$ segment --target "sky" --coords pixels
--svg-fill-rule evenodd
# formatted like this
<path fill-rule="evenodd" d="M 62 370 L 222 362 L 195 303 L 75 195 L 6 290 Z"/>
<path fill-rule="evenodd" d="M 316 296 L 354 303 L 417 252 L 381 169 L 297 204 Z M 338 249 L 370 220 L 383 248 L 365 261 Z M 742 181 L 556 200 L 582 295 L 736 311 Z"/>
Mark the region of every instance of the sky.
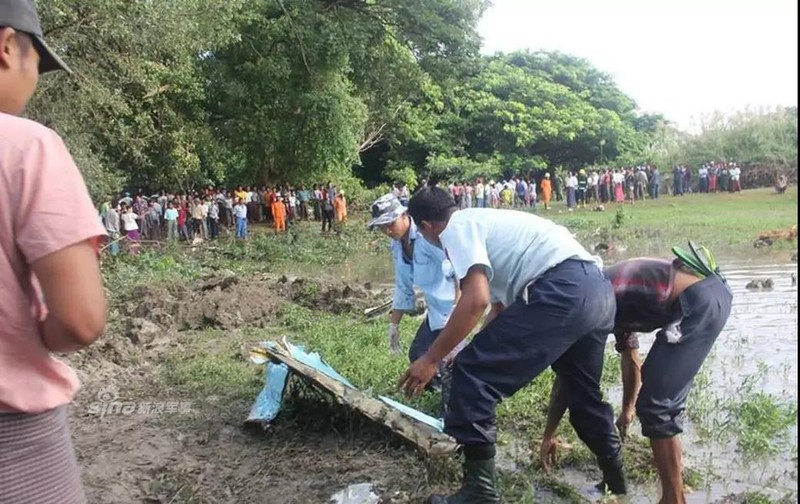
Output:
<path fill-rule="evenodd" d="M 798 105 L 798 43 L 797 0 L 494 0 L 479 23 L 479 31 L 483 39 L 482 53 L 509 52 L 523 49 L 558 51 L 585 58 L 600 70 L 611 75 L 621 90 L 633 98 L 643 112 L 660 113 L 685 131 L 697 131 L 703 118 L 716 111 L 727 113 L 752 108 Z"/>

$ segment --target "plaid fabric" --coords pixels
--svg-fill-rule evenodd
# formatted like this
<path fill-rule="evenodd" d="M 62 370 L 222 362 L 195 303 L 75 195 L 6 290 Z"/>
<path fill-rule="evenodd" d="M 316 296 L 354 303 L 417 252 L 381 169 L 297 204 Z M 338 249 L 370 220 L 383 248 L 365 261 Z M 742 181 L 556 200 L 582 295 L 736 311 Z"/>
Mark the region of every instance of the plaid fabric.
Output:
<path fill-rule="evenodd" d="M 18 413 L 0 414 L 0 504 L 84 504 L 86 500 L 81 483 L 79 469 L 71 441 L 66 407 L 60 407 L 37 414 Z"/>
<path fill-rule="evenodd" d="M 617 351 L 632 348 L 638 348 L 638 340 L 634 333 L 641 332 L 645 333 L 653 331 L 680 320 L 681 316 L 680 304 L 676 302 L 668 303 L 674 284 L 674 271 L 671 261 L 660 259 L 638 258 L 617 263 L 605 269 L 604 273 L 612 284 L 615 294 L 617 306 L 615 321 L 615 335 L 617 339 Z"/>

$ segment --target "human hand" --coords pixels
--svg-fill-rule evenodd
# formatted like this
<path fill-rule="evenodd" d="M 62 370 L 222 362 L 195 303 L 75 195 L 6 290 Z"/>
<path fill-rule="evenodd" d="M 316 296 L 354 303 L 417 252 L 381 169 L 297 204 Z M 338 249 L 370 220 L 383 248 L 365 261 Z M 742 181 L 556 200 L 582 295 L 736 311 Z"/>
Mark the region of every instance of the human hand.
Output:
<path fill-rule="evenodd" d="M 623 408 L 617 419 L 615 424 L 618 429 L 621 439 L 625 440 L 627 436 L 627 431 L 629 426 L 633 420 L 634 412 L 632 408 Z"/>
<path fill-rule="evenodd" d="M 390 323 L 388 334 L 390 353 L 394 355 L 400 354 L 402 350 L 400 345 L 399 338 L 399 326 L 395 323 Z"/>
<path fill-rule="evenodd" d="M 563 443 L 554 437 L 547 437 L 542 440 L 539 452 L 539 461 L 544 472 L 549 475 L 551 472 L 552 466 L 556 464 L 559 450 L 567 450 L 571 448 L 571 445 Z"/>
<path fill-rule="evenodd" d="M 436 374 L 439 363 L 431 359 L 426 354 L 421 357 L 412 363 L 400 379 L 399 386 L 407 396 L 417 395 L 421 394 L 425 387 Z"/>

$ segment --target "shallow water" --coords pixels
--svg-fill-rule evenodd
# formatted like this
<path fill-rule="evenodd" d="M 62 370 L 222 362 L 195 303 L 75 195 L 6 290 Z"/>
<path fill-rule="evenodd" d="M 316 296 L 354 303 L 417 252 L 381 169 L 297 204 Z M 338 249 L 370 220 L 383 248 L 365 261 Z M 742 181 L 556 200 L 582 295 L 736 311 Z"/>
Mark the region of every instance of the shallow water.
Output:
<path fill-rule="evenodd" d="M 723 258 L 719 262 L 734 295 L 731 316 L 700 372 L 708 377 L 708 383 L 693 391 L 721 404 L 741 395 L 741 389 L 746 379 L 755 380 L 757 390 L 773 395 L 784 401 L 797 402 L 797 287 L 792 285 L 791 274 L 797 275 L 797 264 L 788 261 L 788 253 L 776 253 L 768 260 L 783 259 L 783 262 L 765 262 L 763 254 L 750 258 Z M 706 483 L 703 488 L 697 488 L 687 496 L 688 503 L 716 502 L 726 495 L 751 491 L 761 492 L 777 500 L 790 492 L 797 495 L 797 422 L 792 428 L 785 446 L 778 454 L 747 461 L 737 448 L 736 438 L 722 435 L 720 440 L 709 442 L 687 416 L 685 420 L 685 432 L 682 436 L 686 465 L 702 473 Z M 593 482 L 582 472 L 568 468 L 561 476 L 589 498 L 593 497 L 588 490 Z M 636 504 L 657 503 L 658 489 L 654 484 L 634 488 L 628 501 Z M 763 280 L 771 277 L 775 286 L 771 289 L 752 290 L 745 287 L 752 279 Z M 707 430 L 715 422 L 725 421 L 723 413 L 718 411 L 701 420 Z M 621 388 L 609 391 L 609 399 L 617 409 L 621 398 Z M 647 352 L 653 341 L 653 335 L 641 337 L 641 353 Z"/>
<path fill-rule="evenodd" d="M 797 275 L 797 264 L 789 262 L 762 263 L 760 256 L 749 259 L 737 259 L 720 261 L 734 295 L 732 313 L 705 366 L 713 396 L 720 398 L 735 398 L 741 394 L 740 390 L 746 379 L 755 380 L 756 390 L 770 394 L 784 401 L 797 403 L 797 323 L 797 287 L 792 285 L 791 274 Z M 702 471 L 711 470 L 714 482 L 706 492 L 697 492 L 691 501 L 704 502 L 732 492 L 760 491 L 778 498 L 797 489 L 797 424 L 796 419 L 789 439 L 778 454 L 749 461 L 737 450 L 736 442 L 703 444 L 690 423 L 685 436 L 687 463 Z M 752 279 L 773 279 L 774 288 L 766 290 L 752 290 L 745 287 Z"/>

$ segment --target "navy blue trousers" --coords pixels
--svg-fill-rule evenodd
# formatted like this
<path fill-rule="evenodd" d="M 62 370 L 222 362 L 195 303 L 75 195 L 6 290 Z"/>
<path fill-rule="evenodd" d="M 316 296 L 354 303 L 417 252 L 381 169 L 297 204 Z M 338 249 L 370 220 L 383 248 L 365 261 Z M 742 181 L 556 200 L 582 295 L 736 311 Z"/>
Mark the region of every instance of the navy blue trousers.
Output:
<path fill-rule="evenodd" d="M 431 331 L 429 323 L 427 316 L 418 329 L 414 338 L 409 348 L 408 354 L 409 362 L 413 362 L 425 354 L 436 338 L 441 331 L 439 330 Z"/>
<path fill-rule="evenodd" d="M 716 276 L 711 276 L 687 288 L 679 297 L 683 316 L 680 326 L 682 336 L 677 343 L 669 343 L 662 330 L 657 334 L 656 339 L 642 366 L 642 386 L 636 404 L 637 415 L 640 420 L 643 435 L 650 438 L 667 438 L 682 433 L 682 418 L 687 398 L 695 377 L 726 323 L 731 311 L 732 294 L 725 284 Z"/>
<path fill-rule="evenodd" d="M 458 355 L 453 364 L 452 390 L 445 419 L 445 431 L 463 445 L 496 443 L 495 410 L 497 403 L 527 385 L 551 364 L 562 379 L 569 399 L 570 421 L 581 439 L 599 457 L 614 457 L 619 454 L 620 442 L 614 425 L 613 410 L 602 398 L 600 384 L 606 339 L 613 330 L 616 305 L 612 286 L 595 264 L 570 259 L 549 270 L 528 289 L 528 304 L 519 299 L 506 309 L 482 331 Z"/>

